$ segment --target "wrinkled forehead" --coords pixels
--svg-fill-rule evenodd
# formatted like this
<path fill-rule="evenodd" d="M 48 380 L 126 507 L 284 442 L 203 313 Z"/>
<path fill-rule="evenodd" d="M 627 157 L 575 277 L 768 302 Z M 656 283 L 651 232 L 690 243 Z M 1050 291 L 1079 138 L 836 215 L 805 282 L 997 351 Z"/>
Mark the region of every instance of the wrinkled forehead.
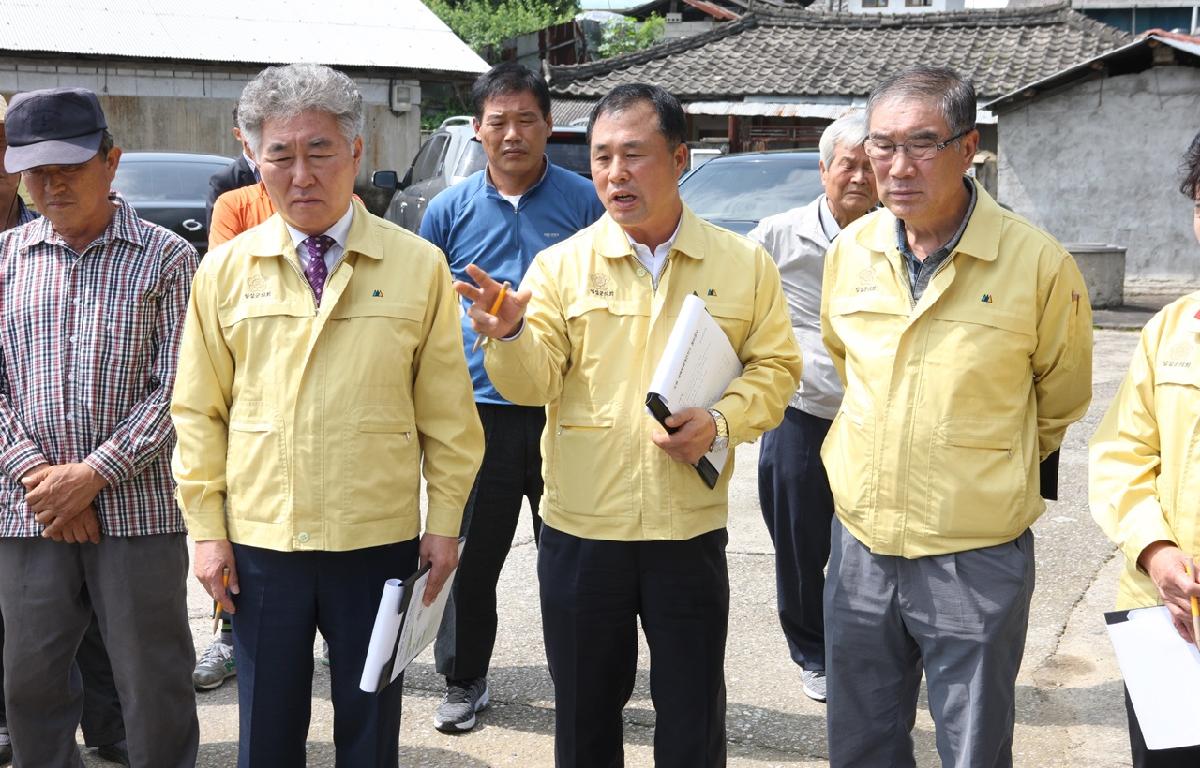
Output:
<path fill-rule="evenodd" d="M 898 94 L 883 98 L 873 106 L 868 116 L 867 134 L 873 137 L 884 136 L 893 137 L 897 135 L 913 137 L 928 135 L 937 136 L 945 132 L 948 126 L 939 101 L 927 96 Z"/>

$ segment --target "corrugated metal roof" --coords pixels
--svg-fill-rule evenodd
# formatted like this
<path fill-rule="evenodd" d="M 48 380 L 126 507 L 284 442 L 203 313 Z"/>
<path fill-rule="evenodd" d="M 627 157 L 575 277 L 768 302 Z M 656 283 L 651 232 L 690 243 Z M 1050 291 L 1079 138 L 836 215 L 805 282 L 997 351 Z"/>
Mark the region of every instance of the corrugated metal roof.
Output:
<path fill-rule="evenodd" d="M 0 4 L 0 51 L 52 53 L 258 64 L 315 62 L 342 67 L 376 67 L 447 72 L 476 73 L 486 70 L 488 65 L 418 0 L 340 0 L 334 3 L 309 0 L 62 0 L 3 0 Z"/>

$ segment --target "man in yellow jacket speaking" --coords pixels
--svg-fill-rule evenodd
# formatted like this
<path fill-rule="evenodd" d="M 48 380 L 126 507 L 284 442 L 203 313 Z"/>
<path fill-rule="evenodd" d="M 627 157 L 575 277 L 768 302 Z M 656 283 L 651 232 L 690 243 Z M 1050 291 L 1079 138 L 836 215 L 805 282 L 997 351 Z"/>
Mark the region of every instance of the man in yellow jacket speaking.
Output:
<path fill-rule="evenodd" d="M 179 438 L 173 463 L 179 498 L 195 545 L 194 573 L 231 616 L 239 683 L 239 766 L 304 767 L 315 631 L 319 628 L 329 646 L 337 764 L 365 768 L 395 768 L 397 758 L 402 683 L 370 695 L 357 689 L 384 580 L 411 575 L 420 561 L 431 563 L 430 589 L 435 595 L 456 564 L 460 516 L 482 457 L 483 439 L 461 346 L 457 304 L 445 258 L 435 247 L 368 213 L 351 195 L 362 154 L 363 100 L 353 80 L 325 66 L 296 65 L 266 69 L 244 89 L 238 114 L 278 214 L 207 254 L 193 282 L 171 412 Z M 422 537 L 419 504 L 421 471 L 427 481 L 428 508 Z"/>
<path fill-rule="evenodd" d="M 637 625 L 639 617 L 651 653 L 651 689 L 656 711 L 654 762 L 658 768 L 712 768 L 726 765 L 724 660 L 729 608 L 729 583 L 725 555 L 729 461 L 713 490 L 689 467 L 711 448 L 750 441 L 777 424 L 800 376 L 801 364 L 775 263 L 761 246 L 701 220 L 682 203 L 676 186 L 687 157 L 685 116 L 678 100 L 658 86 L 632 84 L 616 87 L 594 108 L 588 132 L 594 185 L 607 212 L 596 224 L 537 254 L 516 296 L 510 293 L 494 317 L 488 312 L 501 288 L 481 270 L 468 268 L 479 287 L 457 282 L 456 289 L 473 302 L 469 312 L 478 331 L 488 335 L 484 366 L 501 395 L 520 405 L 549 405 L 542 446 L 545 483 L 538 565 L 545 645 L 555 688 L 555 755 L 558 768 L 598 768 L 622 764 L 622 708 L 631 694 L 637 666 Z M 745 367 L 712 408 L 679 409 L 667 421 L 678 430 L 669 436 L 644 409 L 646 391 L 685 296 L 699 294 Z"/>
<path fill-rule="evenodd" d="M 919 67 L 888 77 L 869 96 L 866 148 L 885 210 L 863 217 L 842 232 L 827 255 L 822 297 L 822 336 L 847 390 L 822 451 L 836 507 L 825 597 L 830 766 L 913 766 L 911 734 L 923 670 L 943 766 L 1011 766 L 1015 679 L 1022 657 L 1034 579 L 1033 522 L 1044 509 L 1039 486 L 1039 461 L 1058 448 L 1068 425 L 1083 416 L 1091 396 L 1091 316 L 1083 280 L 1071 256 L 1053 238 L 998 205 L 980 185 L 964 175 L 978 147 L 974 88 L 950 69 Z"/>

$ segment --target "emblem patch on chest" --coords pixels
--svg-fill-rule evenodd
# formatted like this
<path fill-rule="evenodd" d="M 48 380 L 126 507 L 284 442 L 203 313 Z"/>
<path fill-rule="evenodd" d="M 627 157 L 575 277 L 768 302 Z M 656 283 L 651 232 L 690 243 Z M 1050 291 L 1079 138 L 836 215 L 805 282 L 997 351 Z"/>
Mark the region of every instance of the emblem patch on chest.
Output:
<path fill-rule="evenodd" d="M 877 277 L 873 269 L 869 268 L 865 268 L 858 273 L 858 280 L 856 289 L 856 293 L 862 293 L 876 291 L 878 290 L 878 284 Z"/>
<path fill-rule="evenodd" d="M 1192 368 L 1192 358 L 1196 343 L 1188 339 L 1177 339 L 1168 346 L 1159 364 L 1165 368 Z"/>
<path fill-rule="evenodd" d="M 260 273 L 254 273 L 249 276 L 246 283 L 246 290 L 243 295 L 244 299 L 249 300 L 264 299 L 271 298 L 272 293 L 266 280 Z"/>
<path fill-rule="evenodd" d="M 611 298 L 615 296 L 615 291 L 611 289 L 611 285 L 609 277 L 602 273 L 591 273 L 588 277 L 588 291 L 591 295 L 603 298 Z"/>

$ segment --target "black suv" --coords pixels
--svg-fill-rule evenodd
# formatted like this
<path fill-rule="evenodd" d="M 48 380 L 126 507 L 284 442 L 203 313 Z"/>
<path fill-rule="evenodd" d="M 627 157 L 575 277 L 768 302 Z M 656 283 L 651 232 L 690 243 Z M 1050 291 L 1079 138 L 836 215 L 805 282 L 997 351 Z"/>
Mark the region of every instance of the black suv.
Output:
<path fill-rule="evenodd" d="M 373 186 L 395 192 L 384 214 L 385 218 L 413 232 L 417 232 L 429 200 L 446 188 L 462 181 L 475 172 L 484 168 L 487 161 L 483 146 L 474 137 L 471 116 L 449 117 L 421 146 L 402 179 L 395 171 L 376 171 L 372 177 Z M 545 149 L 552 163 L 590 178 L 590 161 L 585 126 L 555 126 Z"/>

